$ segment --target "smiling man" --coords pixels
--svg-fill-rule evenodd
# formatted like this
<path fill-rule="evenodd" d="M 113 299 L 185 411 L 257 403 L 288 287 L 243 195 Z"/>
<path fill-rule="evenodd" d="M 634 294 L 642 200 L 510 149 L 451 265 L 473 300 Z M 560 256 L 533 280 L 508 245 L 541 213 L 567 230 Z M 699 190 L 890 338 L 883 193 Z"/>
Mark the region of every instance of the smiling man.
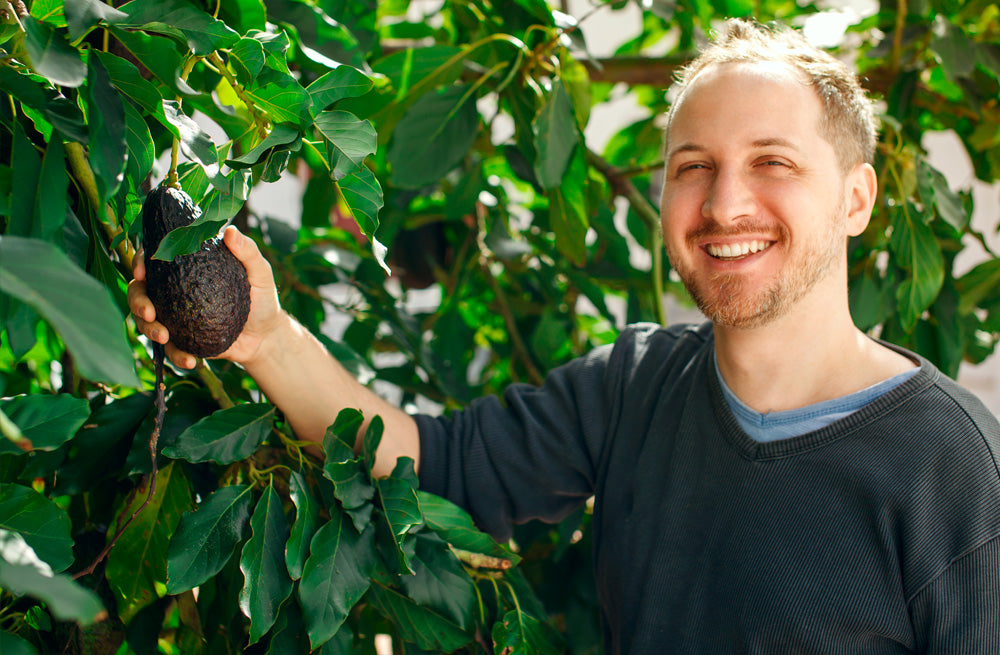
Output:
<path fill-rule="evenodd" d="M 668 121 L 662 215 L 665 240 L 672 263 L 710 321 L 694 326 L 631 325 L 615 342 L 551 372 L 543 386 L 513 385 L 500 398 L 482 398 L 448 417 L 408 416 L 353 380 L 317 340 L 279 308 L 270 269 L 252 242 L 231 228 L 225 241 L 247 268 L 253 290 L 251 315 L 244 333 L 224 356 L 241 363 L 285 414 L 300 437 L 319 442 L 342 407 L 362 407 L 367 418 L 380 413 L 387 424 L 375 473 L 388 473 L 399 454 L 415 458 L 423 488 L 450 498 L 470 511 L 480 526 L 503 539 L 515 524 L 535 518 L 556 522 L 594 496 L 593 541 L 606 653 L 1000 654 L 1000 425 L 980 402 L 914 353 L 872 339 L 854 327 L 847 307 L 846 240 L 865 229 L 875 200 L 875 121 L 871 105 L 850 71 L 788 30 L 771 30 L 732 20 L 723 35 L 685 71 Z M 168 342 L 145 293 L 140 259 L 128 295 L 139 326 L 150 339 Z M 182 367 L 195 362 L 168 344 L 168 354 Z"/>

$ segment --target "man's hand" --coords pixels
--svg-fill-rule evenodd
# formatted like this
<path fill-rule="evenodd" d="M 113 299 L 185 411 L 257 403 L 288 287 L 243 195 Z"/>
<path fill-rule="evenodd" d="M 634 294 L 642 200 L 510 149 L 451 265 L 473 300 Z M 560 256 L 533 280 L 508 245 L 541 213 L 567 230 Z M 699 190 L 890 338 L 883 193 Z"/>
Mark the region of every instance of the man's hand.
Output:
<path fill-rule="evenodd" d="M 255 242 L 241 233 L 234 226 L 229 226 L 224 233 L 224 242 L 246 269 L 251 289 L 251 306 L 247 322 L 237 340 L 219 356 L 244 365 L 258 357 L 266 337 L 276 331 L 281 321 L 281 311 L 271 268 L 260 252 Z M 165 353 L 177 367 L 190 369 L 196 365 L 196 357 L 178 349 L 170 343 L 168 330 L 156 320 L 155 309 L 146 292 L 144 259 L 142 255 L 137 255 L 134 260 L 133 273 L 134 279 L 128 284 L 128 303 L 140 332 L 151 340 L 165 345 Z"/>

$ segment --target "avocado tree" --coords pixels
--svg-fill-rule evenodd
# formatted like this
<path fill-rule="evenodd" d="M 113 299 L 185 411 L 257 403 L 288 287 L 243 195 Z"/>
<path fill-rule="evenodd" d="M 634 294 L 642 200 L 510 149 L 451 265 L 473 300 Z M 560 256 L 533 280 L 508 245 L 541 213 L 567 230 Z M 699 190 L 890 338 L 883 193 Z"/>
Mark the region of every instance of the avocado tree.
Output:
<path fill-rule="evenodd" d="M 152 349 L 129 317 L 124 293 L 141 235 L 140 206 L 150 189 L 166 180 L 181 187 L 202 209 L 197 222 L 169 234 L 152 258 L 185 256 L 231 221 L 255 239 L 276 272 L 282 304 L 358 376 L 407 407 L 447 412 L 516 381 L 541 382 L 547 370 L 613 337 L 626 321 L 668 321 L 663 298 L 687 299 L 664 256 L 655 207 L 661 155 L 659 116 L 668 107 L 670 78 L 721 16 L 742 15 L 800 23 L 821 8 L 792 0 L 623 0 L 556 7 L 542 0 L 311 0 L 143 0 L 109 4 L 96 0 L 3 0 L 0 9 L 0 644 L 9 653 L 373 653 L 387 641 L 395 652 L 595 653 L 601 650 L 586 506 L 557 526 L 524 525 L 504 544 L 479 531 L 465 511 L 420 489 L 410 461 L 400 458 L 392 475 L 376 479 L 371 468 L 383 427 L 377 418 L 362 436 L 360 412 L 342 411 L 314 458 L 240 367 L 205 359 L 192 371 L 154 367 Z M 973 196 L 952 190 L 925 158 L 922 136 L 947 129 L 959 137 L 980 180 L 1000 179 L 1000 5 L 985 2 L 901 1 L 858 17 L 835 52 L 854 61 L 883 110 L 879 196 L 872 227 L 850 244 L 851 304 L 858 326 L 924 354 L 949 374 L 989 356 L 1000 339 L 1000 259 L 971 221 Z M 637 28 L 610 58 L 592 55 L 581 28 L 615 12 L 631 12 Z M 627 93 L 644 111 L 598 150 L 583 137 L 608 102 Z M 265 188 L 297 211 L 293 224 L 255 208 Z M 960 254 L 978 252 L 975 266 L 956 267 Z"/>

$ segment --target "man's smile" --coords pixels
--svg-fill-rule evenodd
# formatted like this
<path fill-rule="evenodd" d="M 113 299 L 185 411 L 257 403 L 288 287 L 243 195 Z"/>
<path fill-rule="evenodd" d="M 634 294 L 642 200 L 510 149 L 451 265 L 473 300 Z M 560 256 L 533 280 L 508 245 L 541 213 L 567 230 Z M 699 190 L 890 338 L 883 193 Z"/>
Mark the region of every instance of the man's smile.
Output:
<path fill-rule="evenodd" d="M 722 244 L 710 243 L 705 245 L 705 251 L 714 258 L 729 261 L 741 259 L 753 254 L 763 251 L 770 247 L 775 241 L 757 240 L 749 240 L 744 242 L 726 243 Z"/>

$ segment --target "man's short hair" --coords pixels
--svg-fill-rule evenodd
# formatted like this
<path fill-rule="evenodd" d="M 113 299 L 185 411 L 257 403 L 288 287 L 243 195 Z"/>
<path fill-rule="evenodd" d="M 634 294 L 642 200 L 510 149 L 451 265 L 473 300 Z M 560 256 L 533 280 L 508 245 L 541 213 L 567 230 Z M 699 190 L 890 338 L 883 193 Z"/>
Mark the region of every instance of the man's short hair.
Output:
<path fill-rule="evenodd" d="M 699 73 L 708 68 L 728 63 L 757 62 L 761 61 L 783 63 L 804 74 L 822 102 L 824 109 L 822 122 L 823 136 L 834 146 L 842 169 L 846 171 L 863 162 L 873 163 L 877 139 L 878 123 L 872 102 L 851 69 L 828 53 L 813 46 L 798 31 L 782 26 L 766 27 L 758 23 L 742 19 L 728 19 L 712 43 L 693 60 L 679 71 L 677 76 L 675 101 L 667 116 L 667 138 L 674 110 L 678 105 L 685 91 Z"/>

